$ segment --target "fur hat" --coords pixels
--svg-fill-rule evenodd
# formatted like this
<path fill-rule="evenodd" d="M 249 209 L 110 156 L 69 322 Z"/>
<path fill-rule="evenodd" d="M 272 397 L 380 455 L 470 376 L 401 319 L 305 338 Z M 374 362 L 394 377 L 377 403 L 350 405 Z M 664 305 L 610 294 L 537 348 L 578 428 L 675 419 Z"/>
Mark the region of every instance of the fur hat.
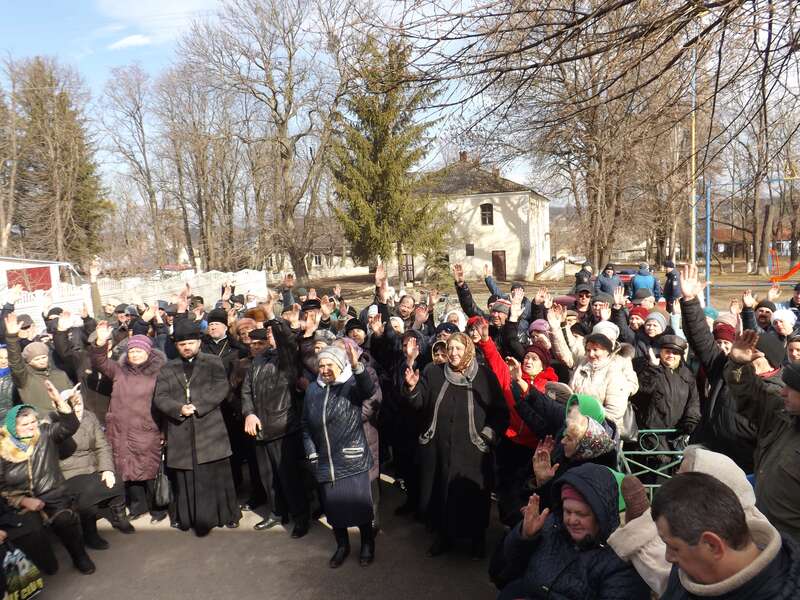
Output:
<path fill-rule="evenodd" d="M 347 321 L 345 326 L 344 333 L 346 335 L 351 331 L 355 330 L 359 330 L 363 331 L 366 336 L 367 332 L 367 327 L 358 318 L 352 318 Z"/>
<path fill-rule="evenodd" d="M 223 324 L 227 327 L 228 323 L 228 316 L 225 310 L 221 309 L 214 309 L 208 313 L 206 320 L 208 324 L 210 324 L 215 322 Z"/>

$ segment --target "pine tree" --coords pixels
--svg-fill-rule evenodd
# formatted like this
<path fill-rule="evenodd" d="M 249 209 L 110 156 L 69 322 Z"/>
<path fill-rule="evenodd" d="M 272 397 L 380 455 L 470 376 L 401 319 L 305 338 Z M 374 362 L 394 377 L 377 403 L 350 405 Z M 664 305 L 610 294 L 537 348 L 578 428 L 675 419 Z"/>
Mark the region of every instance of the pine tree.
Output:
<path fill-rule="evenodd" d="M 374 38 L 366 44 L 358 86 L 347 98 L 345 104 L 347 115 L 339 115 L 340 135 L 333 146 L 333 172 L 336 196 L 340 204 L 336 211 L 337 217 L 351 246 L 352 255 L 357 261 L 372 262 L 379 256 L 385 260 L 396 252 L 399 258 L 402 251 L 432 255 L 442 248 L 446 228 L 440 201 L 415 193 L 421 183 L 421 177 L 412 171 L 425 156 L 430 140 L 426 134 L 435 121 L 417 120 L 435 97 L 435 92 L 414 84 L 408 68 L 409 49 L 392 42 L 382 52 Z"/>

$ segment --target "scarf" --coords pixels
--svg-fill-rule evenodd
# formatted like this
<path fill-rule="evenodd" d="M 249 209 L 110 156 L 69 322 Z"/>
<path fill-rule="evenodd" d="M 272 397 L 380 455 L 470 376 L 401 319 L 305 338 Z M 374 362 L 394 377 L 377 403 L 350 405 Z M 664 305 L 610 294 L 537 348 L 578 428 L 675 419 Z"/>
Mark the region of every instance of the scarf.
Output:
<path fill-rule="evenodd" d="M 331 386 L 345 383 L 353 374 L 351 366 L 348 362 L 334 381 L 330 383 Z M 329 384 L 325 383 L 319 375 L 317 381 L 318 385 L 322 388 L 326 388 Z"/>
<path fill-rule="evenodd" d="M 602 425 L 593 419 L 587 417 L 588 425 L 586 432 L 579 442 L 573 458 L 580 460 L 589 460 L 603 455 L 614 449 L 615 443 Z"/>
<path fill-rule="evenodd" d="M 5 367 L 7 368 L 0 368 L 0 378 L 5 377 L 10 375 L 11 371 L 10 367 Z"/>
<path fill-rule="evenodd" d="M 20 404 L 12 407 L 6 414 L 4 424 L 11 440 L 16 447 L 24 451 L 28 448 L 29 444 L 27 443 L 33 438 L 19 438 L 16 429 L 16 422 L 18 414 L 22 409 L 27 408 L 33 409 L 35 412 L 36 408 L 29 404 Z"/>

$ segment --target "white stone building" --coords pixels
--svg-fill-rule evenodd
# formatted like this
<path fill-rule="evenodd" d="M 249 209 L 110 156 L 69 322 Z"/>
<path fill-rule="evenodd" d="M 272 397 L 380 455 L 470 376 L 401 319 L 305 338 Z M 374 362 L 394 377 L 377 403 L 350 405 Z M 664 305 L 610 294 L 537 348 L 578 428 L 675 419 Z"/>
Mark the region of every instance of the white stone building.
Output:
<path fill-rule="evenodd" d="M 528 187 L 500 176 L 499 172 L 483 169 L 478 162 L 468 160 L 467 153 L 461 152 L 459 161 L 434 173 L 432 181 L 423 191 L 437 197 L 444 197 L 448 218 L 452 223 L 447 252 L 450 264 L 462 263 L 467 278 L 481 278 L 485 264 L 491 264 L 496 278 L 501 280 L 532 279 L 550 263 L 549 200 Z M 420 278 L 421 264 L 414 264 L 415 277 Z"/>

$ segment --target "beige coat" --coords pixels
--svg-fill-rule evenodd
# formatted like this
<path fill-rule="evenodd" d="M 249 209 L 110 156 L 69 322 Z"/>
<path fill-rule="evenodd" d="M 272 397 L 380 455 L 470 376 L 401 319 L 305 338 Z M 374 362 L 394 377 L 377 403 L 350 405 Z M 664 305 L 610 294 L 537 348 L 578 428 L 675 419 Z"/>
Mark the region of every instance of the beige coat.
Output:
<path fill-rule="evenodd" d="M 644 514 L 619 528 L 609 537 L 608 542 L 621 559 L 631 562 L 639 574 L 653 591 L 660 597 L 665 592 L 672 567 L 665 559 L 666 546 L 659 536 L 649 508 Z M 756 507 L 754 491 L 744 472 L 727 456 L 695 446 L 691 446 L 685 450 L 683 470 L 700 472 L 712 475 L 732 489 L 740 500 L 748 522 L 753 521 L 769 524 L 766 518 Z"/>
<path fill-rule="evenodd" d="M 73 450 L 69 457 L 60 461 L 60 468 L 66 480 L 78 475 L 98 473 L 105 471 L 114 471 L 111 449 L 100 426 L 98 419 L 92 412 L 84 410 L 79 429 L 71 438 L 62 444 L 62 449 Z"/>

